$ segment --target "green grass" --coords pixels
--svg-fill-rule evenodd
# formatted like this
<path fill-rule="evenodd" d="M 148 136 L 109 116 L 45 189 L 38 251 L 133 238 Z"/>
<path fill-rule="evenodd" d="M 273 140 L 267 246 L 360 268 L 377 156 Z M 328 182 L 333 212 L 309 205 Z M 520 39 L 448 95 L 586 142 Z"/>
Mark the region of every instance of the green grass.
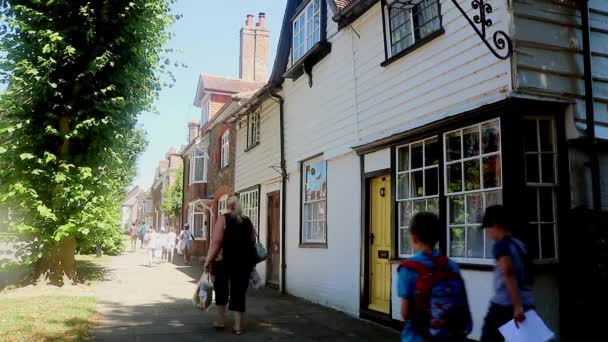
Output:
<path fill-rule="evenodd" d="M 14 342 L 21 341 L 86 341 L 94 324 L 95 298 L 91 297 L 49 296 L 0 299 L 0 341 Z"/>

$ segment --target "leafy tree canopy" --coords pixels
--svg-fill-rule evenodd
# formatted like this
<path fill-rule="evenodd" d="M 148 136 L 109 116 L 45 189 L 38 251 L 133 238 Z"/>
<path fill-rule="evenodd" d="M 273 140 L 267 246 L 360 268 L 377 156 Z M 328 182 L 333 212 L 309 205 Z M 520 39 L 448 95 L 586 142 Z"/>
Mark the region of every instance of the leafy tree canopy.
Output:
<path fill-rule="evenodd" d="M 173 185 L 168 189 L 164 196 L 163 201 L 161 205 L 161 209 L 166 216 L 170 218 L 178 218 L 182 211 L 183 185 L 183 165 L 177 172 L 175 181 Z"/>
<path fill-rule="evenodd" d="M 167 68 L 169 62 L 164 45 L 171 36 L 168 29 L 177 17 L 171 14 L 172 0 L 0 0 L 0 81 L 7 84 L 7 90 L 0 95 L 0 203 L 8 203 L 14 212 L 13 228 L 27 234 L 37 242 L 31 261 L 37 261 L 38 274 L 73 278 L 73 254 L 77 241 L 103 240 L 107 233 L 119 228 L 119 206 L 134 175 L 135 161 L 145 146 L 144 134 L 136 128 L 137 114 L 150 108 L 162 86 L 174 78 Z"/>

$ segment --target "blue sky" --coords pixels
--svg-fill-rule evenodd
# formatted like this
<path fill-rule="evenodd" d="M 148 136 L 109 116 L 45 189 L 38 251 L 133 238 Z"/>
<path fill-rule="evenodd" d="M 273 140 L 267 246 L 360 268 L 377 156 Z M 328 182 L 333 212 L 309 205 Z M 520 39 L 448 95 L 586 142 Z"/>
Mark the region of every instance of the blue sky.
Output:
<path fill-rule="evenodd" d="M 192 120 L 199 120 L 200 111 L 193 104 L 198 78 L 201 72 L 238 78 L 239 66 L 239 32 L 244 23 L 247 14 L 254 14 L 256 21 L 258 12 L 265 12 L 267 25 L 271 31 L 271 49 L 269 71 L 274 59 L 286 0 L 226 0 L 222 1 L 202 0 L 177 0 L 175 7 L 175 14 L 183 14 L 183 18 L 177 22 L 172 29 L 176 35 L 168 46 L 180 51 L 173 56 L 174 60 L 187 65 L 187 69 L 181 68 L 175 70 L 176 81 L 173 87 L 162 90 L 156 105 L 157 113 L 141 113 L 139 122 L 147 132 L 149 145 L 138 161 L 138 174 L 133 184 L 147 189 L 151 186 L 158 161 L 164 158 L 168 149 L 172 146 L 178 149 L 187 142 L 187 123 Z"/>

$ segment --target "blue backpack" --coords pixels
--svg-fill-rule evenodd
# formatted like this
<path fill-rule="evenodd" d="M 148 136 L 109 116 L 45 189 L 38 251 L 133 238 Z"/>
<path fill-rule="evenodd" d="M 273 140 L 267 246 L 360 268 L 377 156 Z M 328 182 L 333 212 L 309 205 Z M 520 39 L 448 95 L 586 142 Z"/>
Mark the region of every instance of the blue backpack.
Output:
<path fill-rule="evenodd" d="M 464 282 L 460 274 L 448 269 L 448 258 L 444 256 L 435 256 L 427 255 L 433 263 L 433 267 L 429 268 L 418 262 L 407 260 L 401 263 L 400 267 L 404 267 L 418 273 L 413 308 L 408 316 L 416 333 L 431 341 L 438 339 L 463 339 L 472 331 L 472 320 Z"/>

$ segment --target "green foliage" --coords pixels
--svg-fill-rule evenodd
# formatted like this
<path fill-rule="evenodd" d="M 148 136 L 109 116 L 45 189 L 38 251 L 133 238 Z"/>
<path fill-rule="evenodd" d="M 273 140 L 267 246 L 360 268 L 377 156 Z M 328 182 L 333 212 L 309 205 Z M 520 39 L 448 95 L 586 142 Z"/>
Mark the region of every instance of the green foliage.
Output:
<path fill-rule="evenodd" d="M 8 203 L 13 210 L 13 228 L 37 240 L 33 260 L 42 257 L 51 246 L 69 237 L 76 237 L 83 246 L 114 241 L 108 250 L 117 251 L 117 233 L 120 229 L 119 209 L 127 187 L 134 177 L 136 160 L 145 147 L 145 136 L 136 126 L 138 113 L 150 109 L 165 81 L 174 77 L 164 66 L 167 52 L 163 47 L 171 35 L 167 30 L 176 18 L 171 13 L 172 0 L 62 0 L 40 1 L 0 0 L 0 80 L 9 86 L 0 96 L 0 203 Z"/>
<path fill-rule="evenodd" d="M 164 196 L 163 201 L 161 205 L 161 209 L 166 216 L 170 218 L 174 218 L 178 217 L 181 213 L 182 209 L 183 187 L 183 165 L 177 172 L 175 182 L 167 191 Z"/>

